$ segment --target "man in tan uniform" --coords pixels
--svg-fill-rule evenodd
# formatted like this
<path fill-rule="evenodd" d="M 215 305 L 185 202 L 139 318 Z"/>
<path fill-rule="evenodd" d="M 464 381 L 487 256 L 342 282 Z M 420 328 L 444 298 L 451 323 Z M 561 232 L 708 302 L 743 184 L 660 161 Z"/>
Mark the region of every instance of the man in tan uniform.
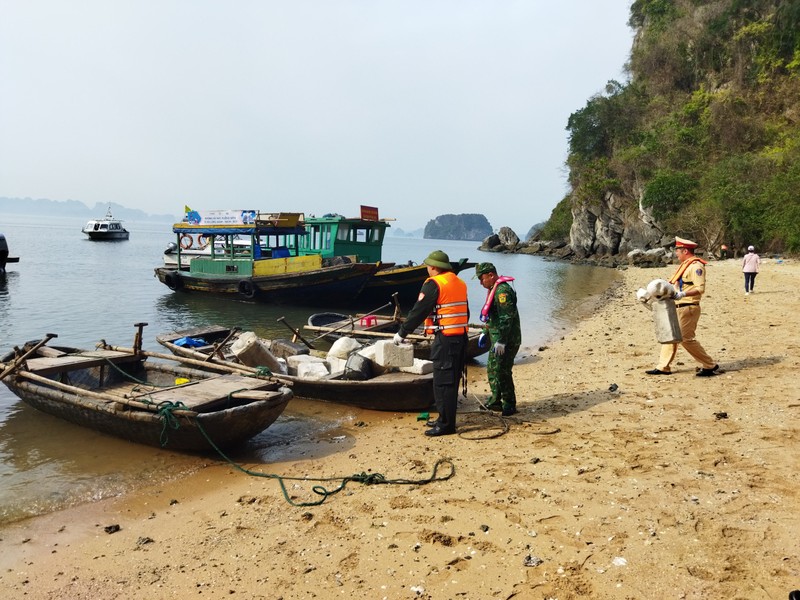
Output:
<path fill-rule="evenodd" d="M 682 339 L 681 344 L 692 357 L 701 364 L 701 369 L 697 372 L 697 376 L 705 377 L 717 375 L 720 367 L 707 353 L 702 346 L 695 338 L 696 327 L 700 317 L 700 300 L 705 290 L 706 262 L 693 254 L 697 244 L 692 241 L 675 237 L 675 252 L 681 262 L 675 273 L 669 281 L 676 289 L 674 296 Z M 676 355 L 678 343 L 662 344 L 658 366 L 645 372 L 651 375 L 671 375 L 671 365 Z"/>

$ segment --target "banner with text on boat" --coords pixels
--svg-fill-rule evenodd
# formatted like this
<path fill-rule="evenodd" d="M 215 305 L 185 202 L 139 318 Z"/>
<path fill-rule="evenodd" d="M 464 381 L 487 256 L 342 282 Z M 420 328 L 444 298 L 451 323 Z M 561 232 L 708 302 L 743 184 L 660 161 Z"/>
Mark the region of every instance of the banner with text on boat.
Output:
<path fill-rule="evenodd" d="M 228 234 L 262 234 L 279 233 L 304 235 L 302 224 L 304 217 L 303 213 L 265 213 L 255 210 L 241 210 L 229 209 L 227 210 L 212 210 L 204 211 L 188 210 L 183 221 L 173 225 L 173 231 L 177 233 Z"/>

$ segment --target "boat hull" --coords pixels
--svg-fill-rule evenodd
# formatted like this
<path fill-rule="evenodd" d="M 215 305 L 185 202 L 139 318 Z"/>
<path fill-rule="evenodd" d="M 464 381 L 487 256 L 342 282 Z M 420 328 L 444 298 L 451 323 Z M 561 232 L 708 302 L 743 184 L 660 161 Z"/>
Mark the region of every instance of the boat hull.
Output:
<path fill-rule="evenodd" d="M 88 237 L 89 240 L 96 241 L 120 241 L 129 239 L 129 233 L 127 230 L 123 231 L 109 232 L 102 232 L 88 231 L 84 230 L 84 232 Z"/>
<path fill-rule="evenodd" d="M 29 366 L 37 360 L 27 360 L 24 370 L 7 375 L 3 381 L 12 392 L 35 409 L 84 427 L 133 442 L 175 450 L 204 452 L 237 445 L 265 430 L 279 417 L 293 396 L 290 390 L 278 383 L 233 375 L 215 375 L 201 370 L 161 364 L 148 364 L 146 359 L 131 354 L 76 350 L 71 348 L 57 348 L 63 355 L 43 359 L 42 366 Z M 240 399 L 230 394 L 245 391 L 256 395 L 254 399 Z M 0 365 L 0 370 L 11 364 L 15 356 L 7 354 Z M 90 359 L 99 354 L 112 359 L 114 369 L 99 359 Z M 161 410 L 168 402 L 178 410 L 166 413 Z M 153 391 L 142 393 L 141 381 L 153 387 Z M 186 385 L 177 385 L 176 375 L 187 379 Z M 80 364 L 89 355 L 89 362 Z"/>
<path fill-rule="evenodd" d="M 418 375 L 401 372 L 390 372 L 362 381 L 331 379 L 312 380 L 299 378 L 295 376 L 283 375 L 275 376 L 292 383 L 292 388 L 296 397 L 346 405 L 370 410 L 404 412 L 429 410 L 434 403 L 433 392 L 433 374 Z"/>
<path fill-rule="evenodd" d="M 24 382 L 12 389 L 16 395 L 33 408 L 75 424 L 109 435 L 142 444 L 176 450 L 201 452 L 213 450 L 212 443 L 220 448 L 235 446 L 265 430 L 280 416 L 289 400 L 284 398 L 277 402 L 261 401 L 208 414 L 199 414 L 193 417 L 175 416 L 177 428 L 165 430 L 163 419 L 156 414 L 143 414 L 108 410 L 100 406 L 90 409 L 65 402 L 51 391 Z"/>
<path fill-rule="evenodd" d="M 269 303 L 282 304 L 288 303 L 308 305 L 343 305 L 355 299 L 379 266 L 375 264 L 351 263 L 305 271 L 265 276 L 244 277 L 202 273 L 160 267 L 155 269 L 155 274 L 158 279 L 173 290 L 219 294 L 246 300 L 255 300 Z"/>
<path fill-rule="evenodd" d="M 395 265 L 379 269 L 367 283 L 358 297 L 359 306 L 377 305 L 392 300 L 393 294 L 397 292 L 397 300 L 402 307 L 409 308 L 415 303 L 419 295 L 420 289 L 429 276 L 426 265 Z M 455 273 L 476 265 L 463 259 L 457 262 L 451 261 Z"/>

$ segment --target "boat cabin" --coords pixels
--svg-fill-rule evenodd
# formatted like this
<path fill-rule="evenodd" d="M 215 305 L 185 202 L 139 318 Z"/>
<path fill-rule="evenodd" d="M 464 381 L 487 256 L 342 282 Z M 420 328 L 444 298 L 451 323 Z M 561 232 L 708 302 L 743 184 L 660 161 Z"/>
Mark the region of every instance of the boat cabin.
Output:
<path fill-rule="evenodd" d="M 305 217 L 304 226 L 308 235 L 300 240 L 299 252 L 304 255 L 319 254 L 325 259 L 342 256 L 350 257 L 354 262 L 378 262 L 382 260 L 382 246 L 386 230 L 390 225 L 387 220 L 378 218 L 378 209 L 374 207 L 361 206 L 361 216 L 348 218 L 338 214 L 327 214 L 320 217 Z"/>
<path fill-rule="evenodd" d="M 104 218 L 88 221 L 82 230 L 91 240 L 105 240 L 128 239 L 129 233 L 122 225 L 121 220 L 113 218 L 110 206 Z"/>
<path fill-rule="evenodd" d="M 300 245 L 298 239 L 308 235 L 302 224 L 303 213 L 264 213 L 248 210 L 221 210 L 201 212 L 191 211 L 183 222 L 174 224 L 173 231 L 177 237 L 177 264 L 183 269 L 188 262 L 190 273 L 248 276 L 247 277 L 304 271 L 322 267 L 322 256 L 303 255 L 298 252 Z M 210 252 L 201 255 L 193 254 L 191 260 L 181 257 L 182 251 L 192 247 L 209 248 Z"/>

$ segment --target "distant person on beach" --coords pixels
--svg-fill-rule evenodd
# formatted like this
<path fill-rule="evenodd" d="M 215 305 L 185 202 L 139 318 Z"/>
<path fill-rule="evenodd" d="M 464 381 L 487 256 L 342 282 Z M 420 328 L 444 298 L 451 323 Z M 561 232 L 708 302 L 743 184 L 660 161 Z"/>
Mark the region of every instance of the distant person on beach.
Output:
<path fill-rule="evenodd" d="M 720 257 L 723 261 L 724 260 L 728 258 L 728 247 L 726 244 L 722 244 L 720 248 Z"/>
<path fill-rule="evenodd" d="M 423 284 L 417 300 L 392 340 L 398 345 L 424 321 L 426 333 L 434 335 L 430 356 L 433 366 L 433 383 L 435 407 L 439 414 L 437 419 L 426 423 L 431 428 L 425 431 L 426 436 L 450 435 L 456 433 L 456 417 L 459 386 L 465 367 L 469 313 L 466 283 L 454 273 L 448 255 L 440 250 L 432 251 L 423 262 L 427 267 L 429 277 Z"/>
<path fill-rule="evenodd" d="M 707 353 L 695 337 L 696 328 L 700 317 L 700 300 L 705 290 L 706 262 L 695 255 L 694 251 L 698 244 L 686 239 L 675 237 L 675 253 L 681 262 L 676 271 L 669 281 L 676 288 L 673 297 L 675 301 L 682 339 L 681 345 L 702 366 L 696 375 L 702 377 L 715 376 L 718 372 L 719 366 Z M 656 368 L 646 371 L 650 375 L 670 375 L 672 362 L 677 352 L 678 343 L 667 343 L 661 345 L 660 357 Z"/>
<path fill-rule="evenodd" d="M 512 370 L 515 357 L 521 345 L 521 331 L 516 292 L 510 284 L 515 278 L 506 276 L 499 276 L 493 263 L 484 262 L 476 265 L 476 274 L 482 286 L 488 290 L 486 300 L 480 314 L 481 321 L 485 323 L 491 346 L 488 358 L 487 373 L 492 396 L 486 406 L 491 410 L 502 411 L 502 416 L 510 416 L 516 413 L 516 398 Z"/>
<path fill-rule="evenodd" d="M 748 295 L 754 292 L 754 284 L 756 276 L 759 272 L 760 268 L 760 259 L 759 255 L 755 253 L 755 249 L 752 245 L 748 247 L 748 253 L 744 256 L 742 264 L 742 270 L 744 274 L 745 294 Z"/>

